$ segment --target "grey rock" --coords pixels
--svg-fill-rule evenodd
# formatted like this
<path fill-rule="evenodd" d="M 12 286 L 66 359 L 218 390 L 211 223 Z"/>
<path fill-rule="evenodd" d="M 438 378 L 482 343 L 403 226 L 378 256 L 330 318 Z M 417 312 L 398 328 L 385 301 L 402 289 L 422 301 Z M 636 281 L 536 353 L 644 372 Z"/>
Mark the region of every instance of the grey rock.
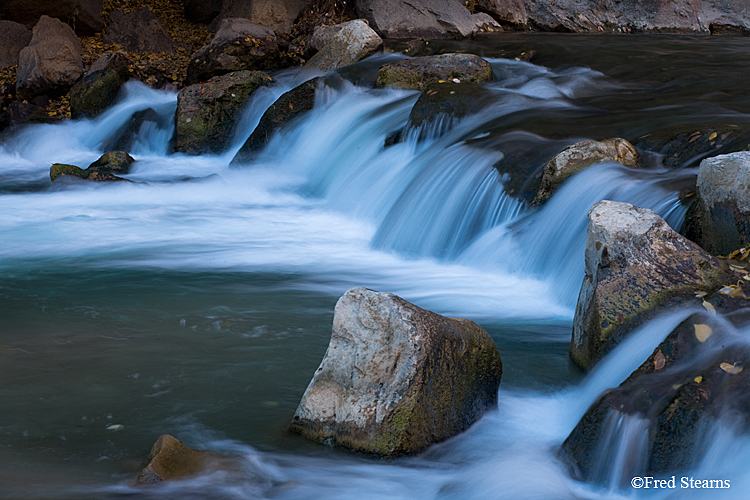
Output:
<path fill-rule="evenodd" d="M 461 82 L 467 81 L 476 83 L 481 82 L 491 81 L 493 77 L 492 67 L 489 62 L 473 54 L 464 54 L 453 53 L 431 56 L 419 57 L 386 64 L 379 69 L 376 83 L 376 87 L 390 87 L 406 89 L 423 90 L 430 84 L 448 80 L 457 79 Z"/>
<path fill-rule="evenodd" d="M 31 30 L 22 24 L 12 21 L 0 20 L 0 69 L 17 64 L 19 60 L 20 51 L 29 44 L 32 38 L 32 34 Z"/>
<path fill-rule="evenodd" d="M 500 357 L 492 340 L 482 328 L 467 319 L 447 318 L 417 307 L 396 296 L 355 287 L 347 292 L 339 299 L 335 309 L 332 336 L 327 352 L 296 410 L 291 429 L 311 439 L 382 456 L 394 456 L 419 452 L 431 444 L 442 441 L 466 429 L 487 410 L 495 406 L 502 369 Z"/>
<path fill-rule="evenodd" d="M 293 24 L 304 8 L 311 4 L 310 0 L 255 0 L 251 1 L 241 0 L 224 0 L 220 14 L 214 23 L 218 24 L 226 18 L 246 18 L 252 22 L 266 27 L 281 35 L 286 35 L 290 33 Z"/>
<path fill-rule="evenodd" d="M 175 51 L 172 39 L 162 26 L 158 18 L 146 6 L 136 11 L 125 13 L 121 11 L 115 11 L 110 14 L 110 21 L 103 38 L 104 43 L 118 44 L 129 52 L 148 53 L 164 53 L 171 54 Z"/>
<path fill-rule="evenodd" d="M 365 20 L 356 20 L 330 27 L 337 29 L 328 43 L 324 46 L 307 62 L 306 66 L 317 68 L 323 71 L 328 71 L 352 64 L 372 54 L 382 47 L 383 41 L 368 25 Z M 318 43 L 321 37 L 319 35 Z"/>

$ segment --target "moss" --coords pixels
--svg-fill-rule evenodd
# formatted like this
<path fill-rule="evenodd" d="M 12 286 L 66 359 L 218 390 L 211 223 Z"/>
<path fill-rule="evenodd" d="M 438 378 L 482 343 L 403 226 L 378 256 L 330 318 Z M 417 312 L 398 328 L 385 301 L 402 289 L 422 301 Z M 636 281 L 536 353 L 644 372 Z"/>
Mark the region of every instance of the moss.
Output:
<path fill-rule="evenodd" d="M 50 177 L 51 181 L 55 181 L 59 176 L 64 175 L 75 176 L 83 179 L 87 179 L 90 173 L 76 166 L 67 164 L 55 163 L 50 169 Z"/>

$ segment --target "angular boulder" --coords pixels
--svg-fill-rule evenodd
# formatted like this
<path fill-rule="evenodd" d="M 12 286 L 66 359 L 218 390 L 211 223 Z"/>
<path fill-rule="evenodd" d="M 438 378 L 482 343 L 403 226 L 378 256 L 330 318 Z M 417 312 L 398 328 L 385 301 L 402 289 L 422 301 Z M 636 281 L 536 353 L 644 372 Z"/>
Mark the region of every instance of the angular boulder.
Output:
<path fill-rule="evenodd" d="M 236 165 L 249 161 L 262 149 L 266 146 L 275 132 L 285 127 L 301 115 L 314 108 L 316 90 L 322 79 L 316 78 L 304 83 L 280 96 L 264 113 L 258 125 L 230 163 Z"/>
<path fill-rule="evenodd" d="M 533 203 L 540 203 L 547 200 L 567 178 L 596 163 L 609 162 L 618 162 L 627 167 L 636 168 L 640 167 L 640 156 L 636 148 L 626 140 L 621 138 L 615 138 L 602 141 L 582 141 L 567 147 L 548 162 L 543 171 L 541 183 Z"/>
<path fill-rule="evenodd" d="M 707 253 L 697 245 L 672 230 L 665 221 L 651 210 L 615 201 L 600 201 L 590 210 L 585 253 L 585 275 L 576 306 L 570 352 L 572 360 L 587 371 L 621 341 L 633 327 L 655 314 L 673 300 L 692 295 L 696 291 L 708 292 L 718 289 L 727 272 L 725 265 Z"/>
<path fill-rule="evenodd" d="M 104 21 L 102 16 L 103 4 L 102 0 L 3 0 L 0 4 L 0 18 L 21 23 L 27 26 L 34 26 L 43 14 L 58 19 L 72 27 L 79 36 L 89 36 L 104 30 Z"/>
<path fill-rule="evenodd" d="M 111 106 L 117 100 L 120 89 L 131 77 L 130 67 L 132 63 L 124 52 L 110 52 L 97 59 L 86 72 L 83 78 L 72 87 L 69 93 L 71 112 L 72 118 L 87 117 L 94 117 Z"/>
<path fill-rule="evenodd" d="M 279 64 L 280 54 L 275 34 L 270 29 L 242 18 L 229 18 L 223 20 L 216 35 L 209 44 L 201 48 L 192 55 L 187 71 L 187 83 L 191 84 L 199 82 L 234 71 L 249 70 L 260 70 L 274 68 Z"/>
<path fill-rule="evenodd" d="M 98 182 L 105 181 L 124 181 L 127 180 L 116 176 L 115 174 L 126 174 L 130 172 L 131 165 L 136 161 L 129 154 L 123 151 L 112 151 L 104 154 L 96 161 L 91 164 L 85 170 L 73 165 L 56 163 L 50 168 L 50 178 L 53 182 L 61 176 L 72 176 L 87 180 Z"/>
<path fill-rule="evenodd" d="M 244 18 L 270 29 L 280 35 L 287 35 L 291 33 L 293 24 L 307 6 L 311 4 L 311 0 L 224 0 L 218 20 L 222 21 L 227 18 Z"/>
<path fill-rule="evenodd" d="M 16 22 L 4 20 L 0 20 L 0 69 L 17 64 L 19 60 L 20 51 L 29 44 L 32 38 L 32 34 L 31 30 L 22 24 Z"/>
<path fill-rule="evenodd" d="M 335 33 L 330 37 L 330 41 L 326 44 L 306 63 L 306 67 L 313 67 L 324 71 L 328 71 L 352 64 L 374 53 L 382 47 L 383 41 L 363 20 L 354 20 L 349 22 L 329 27 L 326 29 L 336 29 Z M 319 44 L 322 35 L 317 38 Z"/>
<path fill-rule="evenodd" d="M 227 464 L 231 468 L 237 468 L 231 462 L 229 457 L 209 451 L 196 450 L 185 445 L 171 435 L 166 434 L 159 437 L 150 452 L 150 460 L 148 464 L 139 475 L 136 482 L 143 485 L 155 484 L 165 481 L 181 480 L 227 468 Z"/>
<path fill-rule="evenodd" d="M 326 354 L 307 389 L 294 416 L 291 429 L 313 440 L 381 456 L 394 456 L 416 453 L 431 445 L 462 432 L 497 404 L 497 392 L 502 371 L 502 364 L 495 344 L 483 329 L 469 320 L 444 317 L 413 305 L 394 295 L 354 287 L 339 299 L 335 309 L 332 337 Z"/>
<path fill-rule="evenodd" d="M 750 152 L 745 151 L 708 158 L 702 161 L 698 170 L 696 198 L 686 214 L 685 225 L 685 235 L 713 255 L 726 254 L 750 244 Z"/>
<path fill-rule="evenodd" d="M 269 85 L 276 82 L 265 73 L 257 71 L 238 71 L 212 78 L 206 82 L 186 87 L 179 92 L 175 120 L 174 151 L 192 154 L 219 153 L 223 151 L 232 137 L 231 133 L 250 95 L 261 86 Z"/>
<path fill-rule="evenodd" d="M 127 51 L 141 53 L 160 53 L 173 54 L 175 51 L 172 39 L 161 24 L 157 16 L 146 6 L 138 10 L 126 13 L 120 10 L 111 13 L 109 24 L 103 38 L 103 42 L 111 44 L 117 44 Z"/>
<path fill-rule="evenodd" d="M 463 38 L 485 30 L 500 29 L 500 25 L 486 13 L 472 14 L 460 0 L 357 0 L 355 4 L 358 16 L 367 20 L 372 28 L 384 38 L 425 38 L 429 39 L 444 38 Z"/>
<path fill-rule="evenodd" d="M 29 99 L 42 94 L 52 96 L 65 94 L 83 72 L 82 49 L 80 41 L 71 28 L 57 19 L 46 16 L 42 16 L 34 28 L 31 43 L 20 51 L 16 87 L 18 99 Z"/>
<path fill-rule="evenodd" d="M 471 54 L 450 53 L 438 55 L 421 57 L 385 64 L 379 69 L 376 83 L 376 87 L 391 87 L 404 89 L 423 90 L 431 83 L 456 79 L 462 82 L 466 81 L 474 83 L 492 81 L 493 73 L 490 63 L 478 56 Z"/>

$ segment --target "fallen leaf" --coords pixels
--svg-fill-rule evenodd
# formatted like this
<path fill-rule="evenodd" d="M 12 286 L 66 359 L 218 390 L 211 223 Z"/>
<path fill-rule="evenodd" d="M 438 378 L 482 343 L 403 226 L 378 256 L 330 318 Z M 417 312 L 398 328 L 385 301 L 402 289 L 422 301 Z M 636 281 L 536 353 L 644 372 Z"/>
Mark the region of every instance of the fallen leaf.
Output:
<path fill-rule="evenodd" d="M 714 315 L 716 314 L 716 311 L 714 307 L 711 303 L 704 300 L 702 304 L 705 309 L 710 313 Z"/>
<path fill-rule="evenodd" d="M 734 291 L 736 290 L 737 286 L 735 285 L 727 285 L 718 290 L 718 293 L 729 295 Z"/>
<path fill-rule="evenodd" d="M 748 250 L 745 250 L 740 259 L 741 260 L 747 260 L 750 255 L 750 249 L 746 249 Z"/>
<path fill-rule="evenodd" d="M 703 379 L 702 376 L 696 376 L 694 379 L 694 380 L 696 383 L 700 383 L 702 380 Z"/>
<path fill-rule="evenodd" d="M 709 140 L 712 140 L 716 138 L 718 134 L 715 132 L 714 132 L 709 136 Z"/>
<path fill-rule="evenodd" d="M 741 253 L 742 249 L 738 249 L 730 253 L 727 257 L 728 259 L 732 259 Z"/>
<path fill-rule="evenodd" d="M 706 296 L 707 294 L 706 292 L 700 291 L 698 292 L 696 292 L 695 295 L 697 298 L 701 298 Z"/>
<path fill-rule="evenodd" d="M 741 366 L 737 366 L 737 364 L 731 364 L 724 362 L 720 364 L 720 368 L 724 371 L 730 374 L 738 374 L 743 371 L 743 367 Z"/>
<path fill-rule="evenodd" d="M 706 341 L 712 334 L 712 330 L 711 327 L 705 324 L 694 324 L 695 334 L 698 340 L 702 343 Z"/>
<path fill-rule="evenodd" d="M 678 390 L 682 385 L 683 384 L 673 384 L 672 387 L 674 390 Z"/>
<path fill-rule="evenodd" d="M 654 367 L 656 371 L 663 369 L 666 363 L 666 360 L 664 355 L 661 351 L 657 352 L 657 353 L 654 358 Z"/>

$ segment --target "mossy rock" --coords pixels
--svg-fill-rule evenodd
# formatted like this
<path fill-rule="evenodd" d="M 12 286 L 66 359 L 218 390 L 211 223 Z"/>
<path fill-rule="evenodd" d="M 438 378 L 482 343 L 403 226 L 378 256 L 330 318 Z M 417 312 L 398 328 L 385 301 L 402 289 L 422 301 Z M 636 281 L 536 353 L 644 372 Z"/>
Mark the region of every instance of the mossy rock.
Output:
<path fill-rule="evenodd" d="M 77 177 L 83 179 L 87 179 L 90 173 L 76 166 L 67 164 L 56 163 L 51 166 L 50 171 L 50 178 L 53 182 L 59 177 L 64 175 Z"/>
<path fill-rule="evenodd" d="M 71 89 L 69 93 L 72 118 L 87 117 L 94 117 L 114 104 L 117 99 L 122 85 L 129 80 L 131 76 L 130 67 L 132 63 L 124 52 L 114 52 L 103 55 L 91 66 L 82 79 L 77 82 Z"/>
<path fill-rule="evenodd" d="M 132 165 L 135 161 L 126 151 L 112 151 L 103 154 L 101 157 L 90 165 L 87 170 L 105 173 L 106 172 L 116 174 L 128 174 Z"/>
<path fill-rule="evenodd" d="M 107 181 L 124 181 L 128 180 L 117 176 L 113 174 L 125 174 L 129 173 L 131 166 L 135 161 L 129 154 L 123 151 L 112 151 L 104 154 L 97 160 L 91 164 L 85 170 L 73 165 L 57 163 L 52 165 L 50 169 L 50 178 L 53 182 L 61 176 L 71 176 L 80 178 L 86 180 L 98 182 Z"/>
<path fill-rule="evenodd" d="M 441 81 L 456 80 L 476 83 L 492 81 L 493 73 L 490 63 L 476 55 L 451 53 L 432 56 L 419 57 L 386 64 L 379 69 L 376 87 L 387 87 L 417 90 L 423 90 L 429 85 Z"/>

